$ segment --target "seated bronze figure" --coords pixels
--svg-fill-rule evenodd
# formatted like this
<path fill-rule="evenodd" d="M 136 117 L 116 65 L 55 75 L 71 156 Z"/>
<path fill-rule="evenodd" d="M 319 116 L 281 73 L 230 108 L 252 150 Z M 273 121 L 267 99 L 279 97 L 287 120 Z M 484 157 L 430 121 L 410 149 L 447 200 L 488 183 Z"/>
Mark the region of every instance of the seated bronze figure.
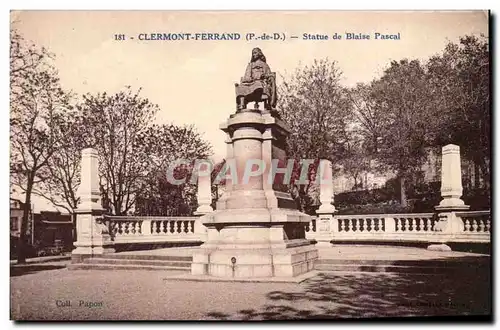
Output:
<path fill-rule="evenodd" d="M 259 102 L 264 102 L 264 108 L 269 111 L 275 108 L 277 100 L 276 87 L 276 74 L 272 72 L 266 61 L 266 59 L 260 48 L 254 48 L 252 51 L 252 58 L 246 69 L 244 77 L 241 78 L 241 84 L 235 84 L 236 94 L 237 110 L 238 112 L 245 108 L 249 102 L 255 102 L 254 108 L 258 110 Z"/>

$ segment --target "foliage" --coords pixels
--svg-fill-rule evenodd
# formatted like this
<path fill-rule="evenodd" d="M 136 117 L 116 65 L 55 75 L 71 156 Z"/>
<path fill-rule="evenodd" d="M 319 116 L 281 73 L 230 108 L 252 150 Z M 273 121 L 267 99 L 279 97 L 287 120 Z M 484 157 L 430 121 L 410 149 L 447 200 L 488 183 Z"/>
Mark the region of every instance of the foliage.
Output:
<path fill-rule="evenodd" d="M 177 126 L 171 125 L 152 125 L 142 136 L 145 152 L 151 163 L 146 187 L 137 201 L 136 214 L 179 216 L 184 215 L 191 215 L 197 206 L 196 195 L 196 182 L 191 184 L 191 176 L 195 159 L 207 159 L 211 154 L 211 147 L 201 136 L 193 126 Z M 174 160 L 183 159 L 189 162 L 190 165 L 176 166 L 173 174 L 175 179 L 186 178 L 185 183 L 178 185 L 173 184 L 168 181 L 167 174 L 168 167 L 173 165 Z"/>
<path fill-rule="evenodd" d="M 430 97 L 435 113 L 433 120 L 428 124 L 433 124 L 434 138 L 434 145 L 441 146 L 451 143 L 461 146 L 462 155 L 473 161 L 476 166 L 476 181 L 475 186 L 479 187 L 481 177 L 484 184 L 489 187 L 490 178 L 491 126 L 489 45 L 486 37 L 466 36 L 460 38 L 459 44 L 449 43 L 442 54 L 432 57 L 428 64 L 428 83 L 432 91 Z"/>
<path fill-rule="evenodd" d="M 289 77 L 283 77 L 282 83 L 279 87 L 280 93 L 278 108 L 283 118 L 290 128 L 291 133 L 287 140 L 287 154 L 289 158 L 295 159 L 297 164 L 301 159 L 312 159 L 316 161 L 320 159 L 329 159 L 336 165 L 341 157 L 346 139 L 347 127 L 351 113 L 349 104 L 350 104 L 346 89 L 339 84 L 343 73 L 338 69 L 338 63 L 325 58 L 321 60 L 315 60 L 312 64 L 297 68 L 295 72 Z M 292 188 L 292 195 L 298 199 L 302 210 L 311 206 L 313 200 L 309 194 L 313 180 L 309 180 L 308 184 L 299 184 Z"/>

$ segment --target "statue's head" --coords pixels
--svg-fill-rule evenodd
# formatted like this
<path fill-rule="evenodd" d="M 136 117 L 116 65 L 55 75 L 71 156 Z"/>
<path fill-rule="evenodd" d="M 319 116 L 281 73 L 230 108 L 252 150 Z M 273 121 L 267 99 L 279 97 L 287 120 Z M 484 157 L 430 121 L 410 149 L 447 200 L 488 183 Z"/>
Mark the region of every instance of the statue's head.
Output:
<path fill-rule="evenodd" d="M 266 62 L 266 59 L 261 49 L 257 47 L 252 50 L 252 55 L 251 62 L 254 62 L 258 60 L 259 59 L 263 61 L 264 62 Z"/>

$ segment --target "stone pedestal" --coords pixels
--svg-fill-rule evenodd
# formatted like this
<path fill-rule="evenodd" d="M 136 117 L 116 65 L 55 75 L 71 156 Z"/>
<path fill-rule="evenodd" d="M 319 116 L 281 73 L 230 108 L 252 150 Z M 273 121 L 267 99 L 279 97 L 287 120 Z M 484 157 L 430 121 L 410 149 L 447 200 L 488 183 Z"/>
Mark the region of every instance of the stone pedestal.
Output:
<path fill-rule="evenodd" d="M 333 188 L 333 180 L 332 165 L 329 160 L 320 160 L 319 168 L 317 176 L 318 176 L 317 182 L 319 183 L 320 189 L 320 206 L 316 212 L 318 216 L 316 223 L 316 234 L 314 237 L 318 243 L 317 244 L 318 247 L 322 246 L 327 247 L 331 246 L 331 242 L 334 232 L 338 232 L 337 223 L 334 218 L 334 214 L 336 210 L 333 204 L 333 199 L 334 195 Z"/>
<path fill-rule="evenodd" d="M 81 172 L 81 181 L 78 192 L 81 201 L 76 211 L 76 224 L 77 240 L 74 244 L 76 248 L 72 252 L 72 262 L 79 262 L 83 259 L 98 254 L 112 253 L 115 252 L 107 227 L 100 221 L 102 215 L 104 211 L 101 205 L 101 198 L 98 184 L 99 180 L 98 173 L 98 156 L 96 151 L 90 147 L 82 151 Z"/>
<path fill-rule="evenodd" d="M 312 270 L 318 256 L 317 249 L 305 239 L 305 226 L 310 220 L 309 216 L 298 211 L 292 198 L 285 190 L 281 175 L 272 180 L 277 171 L 272 165 L 274 159 L 279 160 L 281 166 L 286 168 L 285 139 L 288 133 L 285 123 L 269 114 L 258 111 L 247 110 L 233 115 L 220 128 L 228 134 L 228 159 L 227 164 L 230 168 L 232 180 L 226 186 L 226 192 L 218 202 L 216 211 L 204 217 L 204 223 L 208 230 L 206 243 L 201 246 L 200 250 L 193 254 L 192 274 L 240 278 L 265 277 L 287 277 L 299 275 Z"/>
<path fill-rule="evenodd" d="M 434 231 L 452 235 L 456 233 L 460 233 L 464 231 L 464 225 L 461 219 L 457 217 L 455 212 L 460 211 L 468 210 L 469 206 L 464 204 L 464 202 L 461 198 L 463 190 L 462 185 L 461 165 L 460 154 L 460 148 L 456 145 L 450 144 L 442 148 L 441 190 L 442 201 L 435 208 L 438 213 L 438 220 L 434 227 Z M 450 251 L 450 247 L 445 244 L 433 244 L 427 247 L 429 250 L 444 251 Z"/>

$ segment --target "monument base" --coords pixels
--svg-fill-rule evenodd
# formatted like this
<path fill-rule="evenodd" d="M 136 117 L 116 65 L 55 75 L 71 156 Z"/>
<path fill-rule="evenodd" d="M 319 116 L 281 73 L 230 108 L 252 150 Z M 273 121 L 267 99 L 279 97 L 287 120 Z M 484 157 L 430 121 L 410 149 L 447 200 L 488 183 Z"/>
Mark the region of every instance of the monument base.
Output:
<path fill-rule="evenodd" d="M 193 255 L 192 269 L 191 274 L 196 275 L 207 275 L 216 277 L 233 278 L 258 278 L 281 277 L 294 277 L 308 272 L 314 270 L 314 264 L 318 257 L 318 252 L 316 248 L 307 241 L 301 240 L 303 245 L 299 246 L 284 248 L 243 248 L 239 249 L 217 248 L 202 248 Z"/>
<path fill-rule="evenodd" d="M 315 261 L 318 257 L 318 250 L 305 237 L 304 227 L 309 218 L 306 214 L 290 209 L 278 209 L 257 208 L 253 209 L 233 209 L 216 211 L 204 217 L 204 223 L 207 227 L 207 241 L 193 254 L 192 275 L 206 275 L 218 277 L 237 278 L 291 277 L 306 273 L 313 270 Z"/>

